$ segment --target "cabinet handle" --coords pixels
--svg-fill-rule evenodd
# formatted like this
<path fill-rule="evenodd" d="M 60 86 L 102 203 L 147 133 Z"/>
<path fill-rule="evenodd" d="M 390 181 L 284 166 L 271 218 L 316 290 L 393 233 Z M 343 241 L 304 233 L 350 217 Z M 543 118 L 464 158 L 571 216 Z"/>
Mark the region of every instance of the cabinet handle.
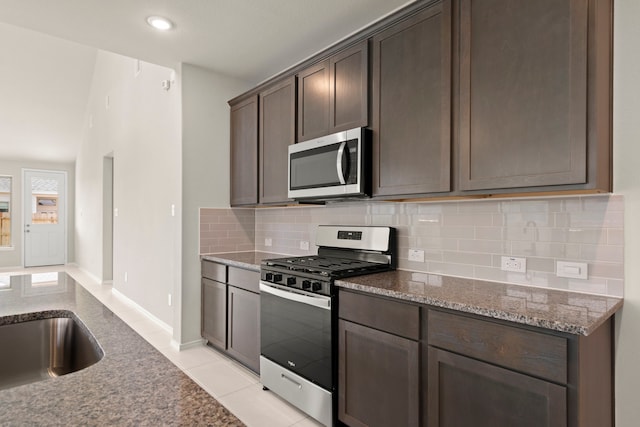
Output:
<path fill-rule="evenodd" d="M 233 326 L 233 307 L 234 295 L 233 291 L 230 290 L 230 294 L 228 320 L 228 330 L 227 334 L 229 342 L 228 347 L 229 349 L 233 348 L 233 332 L 232 334 Z"/>

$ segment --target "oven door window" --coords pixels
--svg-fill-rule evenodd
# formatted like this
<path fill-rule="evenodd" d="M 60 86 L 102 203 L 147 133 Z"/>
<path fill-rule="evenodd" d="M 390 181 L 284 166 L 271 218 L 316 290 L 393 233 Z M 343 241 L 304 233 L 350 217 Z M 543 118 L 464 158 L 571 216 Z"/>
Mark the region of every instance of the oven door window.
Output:
<path fill-rule="evenodd" d="M 262 292 L 261 297 L 261 355 L 328 390 L 332 390 L 331 339 L 331 310 L 316 307 L 277 296 Z"/>

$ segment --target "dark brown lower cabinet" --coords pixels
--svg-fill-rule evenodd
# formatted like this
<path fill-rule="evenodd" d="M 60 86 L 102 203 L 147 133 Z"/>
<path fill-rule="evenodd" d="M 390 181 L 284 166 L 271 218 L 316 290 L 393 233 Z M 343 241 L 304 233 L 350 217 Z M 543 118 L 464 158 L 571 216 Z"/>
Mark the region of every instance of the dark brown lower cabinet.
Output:
<path fill-rule="evenodd" d="M 260 329 L 259 320 L 260 298 L 258 294 L 230 286 L 228 288 L 228 297 L 227 330 L 228 341 L 227 352 L 234 357 L 255 371 L 259 371 L 260 341 L 259 333 Z"/>
<path fill-rule="evenodd" d="M 215 346 L 223 350 L 226 348 L 226 311 L 227 297 L 226 292 L 227 284 L 205 278 L 202 278 L 202 319 L 201 330 L 202 336 Z"/>
<path fill-rule="evenodd" d="M 202 292 L 201 335 L 214 347 L 226 353 L 254 371 L 259 373 L 260 333 L 260 315 L 259 272 L 247 270 L 210 261 L 202 260 Z"/>
<path fill-rule="evenodd" d="M 496 427 L 567 427 L 567 391 L 566 387 L 453 353 L 430 347 L 428 353 L 428 401 L 427 410 L 429 426 L 450 427 Z"/>
<path fill-rule="evenodd" d="M 417 426 L 419 422 L 419 342 L 340 319 L 339 328 L 339 420 L 350 426 Z"/>
<path fill-rule="evenodd" d="M 613 325 L 612 317 L 587 336 L 568 334 L 485 317 L 341 289 L 339 295 L 338 419 L 349 426 L 501 427 L 610 427 L 615 425 L 613 409 L 614 396 L 613 371 Z"/>

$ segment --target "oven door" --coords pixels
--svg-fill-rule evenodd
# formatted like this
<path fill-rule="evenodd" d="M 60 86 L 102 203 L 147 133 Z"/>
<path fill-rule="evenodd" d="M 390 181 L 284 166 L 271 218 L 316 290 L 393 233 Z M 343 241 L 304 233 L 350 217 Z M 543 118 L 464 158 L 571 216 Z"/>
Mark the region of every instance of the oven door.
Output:
<path fill-rule="evenodd" d="M 261 355 L 266 358 L 329 391 L 333 391 L 332 370 L 332 332 L 331 297 L 280 288 L 262 281 L 260 283 L 261 337 Z"/>

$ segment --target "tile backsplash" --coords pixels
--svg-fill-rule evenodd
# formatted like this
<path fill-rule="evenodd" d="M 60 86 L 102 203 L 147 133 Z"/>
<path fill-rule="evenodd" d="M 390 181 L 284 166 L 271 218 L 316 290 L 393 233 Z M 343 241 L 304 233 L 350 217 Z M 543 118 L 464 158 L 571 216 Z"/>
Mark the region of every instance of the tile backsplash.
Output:
<path fill-rule="evenodd" d="M 232 209 L 200 208 L 200 254 L 219 252 L 232 252 L 253 251 L 255 248 L 255 209 Z"/>
<path fill-rule="evenodd" d="M 248 209 L 201 209 L 201 253 L 253 250 L 295 255 L 316 253 L 315 232 L 318 224 L 379 225 L 396 227 L 398 237 L 398 268 L 407 270 L 608 295 L 621 297 L 623 292 L 624 200 L 618 194 L 563 197 L 423 202 L 415 203 L 376 202 L 342 202 L 318 206 Z M 556 261 L 572 261 L 588 263 L 589 279 L 571 279 L 555 277 Z M 527 273 L 504 272 L 500 269 L 502 256 L 526 257 Z M 408 261 L 409 249 L 424 250 L 424 262 Z M 300 242 L 310 241 L 310 250 L 301 250 Z M 264 245 L 268 239 L 272 246 Z"/>

